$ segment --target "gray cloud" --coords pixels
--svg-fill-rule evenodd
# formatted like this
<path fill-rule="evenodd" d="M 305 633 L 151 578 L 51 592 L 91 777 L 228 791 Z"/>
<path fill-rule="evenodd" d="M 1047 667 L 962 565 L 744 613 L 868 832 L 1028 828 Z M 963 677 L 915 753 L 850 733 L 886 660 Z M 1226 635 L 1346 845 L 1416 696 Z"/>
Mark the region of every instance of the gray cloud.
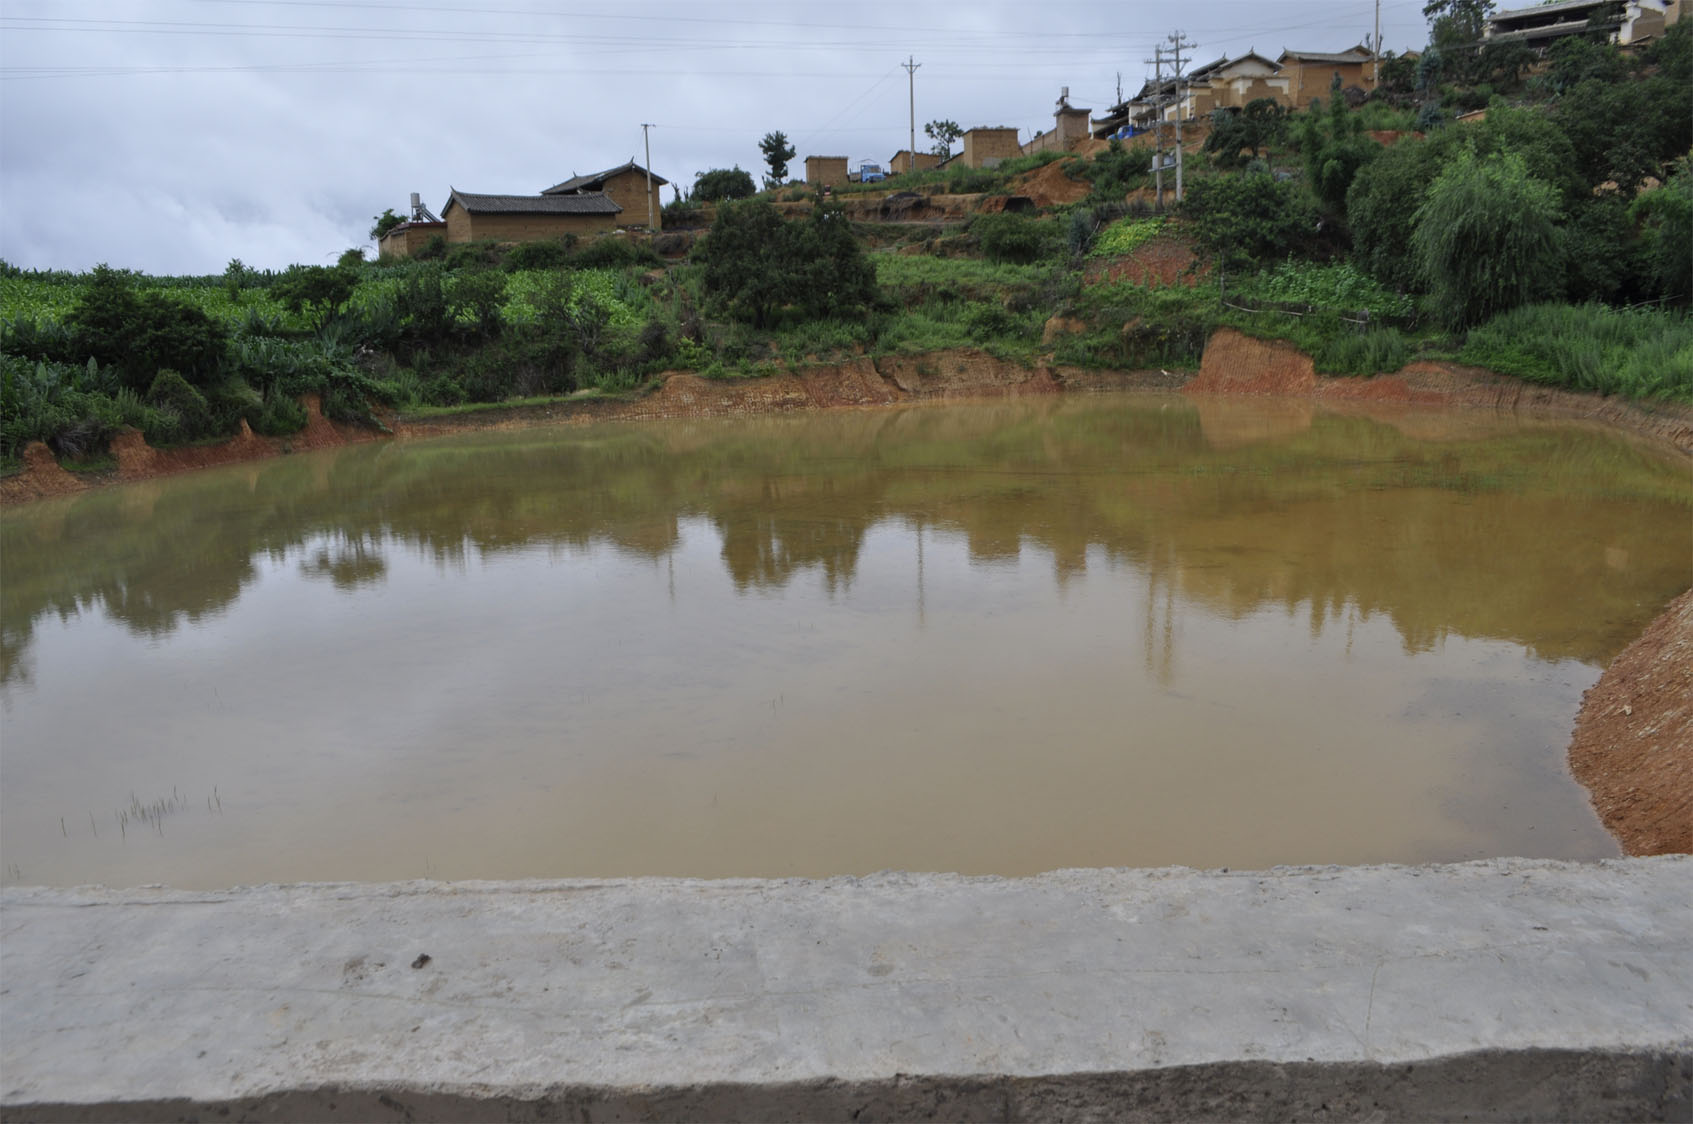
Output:
<path fill-rule="evenodd" d="M 1049 126 L 1059 88 L 1069 86 L 1073 103 L 1100 109 L 1145 80 L 1154 44 L 1180 27 L 1201 61 L 1246 50 L 1343 49 L 1370 32 L 1374 0 L 1215 0 L 1193 7 L 1091 0 L 862 3 L 854 6 L 719 0 L 626 2 L 613 11 L 576 2 L 435 0 L 407 6 L 391 0 L 10 0 L 0 18 L 0 256 L 21 267 L 85 269 L 100 261 L 157 273 L 216 273 L 233 256 L 261 268 L 326 260 L 365 240 L 372 216 L 388 206 L 403 212 L 413 189 L 438 211 L 450 186 L 489 192 L 533 192 L 571 175 L 642 157 L 642 122 L 651 122 L 653 170 L 686 186 L 697 171 L 734 164 L 759 173 L 758 137 L 782 128 L 801 153 L 827 153 L 880 161 L 907 143 L 907 56 L 916 58 L 917 123 L 940 117 L 1037 131 Z M 1426 38 L 1420 0 L 1383 0 L 1383 34 L 1388 49 L 1419 47 Z"/>

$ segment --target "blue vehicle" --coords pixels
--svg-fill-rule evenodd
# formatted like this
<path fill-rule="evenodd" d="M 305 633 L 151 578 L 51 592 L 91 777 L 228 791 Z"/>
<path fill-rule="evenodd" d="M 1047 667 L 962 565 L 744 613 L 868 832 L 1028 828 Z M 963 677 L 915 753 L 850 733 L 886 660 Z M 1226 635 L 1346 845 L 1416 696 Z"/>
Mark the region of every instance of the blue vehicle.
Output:
<path fill-rule="evenodd" d="M 860 182 L 865 183 L 880 182 L 886 179 L 886 175 L 877 163 L 863 163 L 860 168 Z"/>

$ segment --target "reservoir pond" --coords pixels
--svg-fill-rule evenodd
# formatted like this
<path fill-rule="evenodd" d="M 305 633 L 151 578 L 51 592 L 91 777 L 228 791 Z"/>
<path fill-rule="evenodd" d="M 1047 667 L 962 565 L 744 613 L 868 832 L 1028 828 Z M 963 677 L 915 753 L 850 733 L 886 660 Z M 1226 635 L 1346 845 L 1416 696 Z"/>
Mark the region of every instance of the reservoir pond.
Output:
<path fill-rule="evenodd" d="M 7 883 L 210 888 L 264 882 L 608 876 L 827 876 L 899 869 L 1010 875 L 1081 866 L 1271 867 L 1523 856 L 1592 859 L 1618 854 L 1564 762 L 1582 692 L 1693 577 L 1693 482 L 1687 466 L 1604 429 L 1496 414 L 1102 394 L 763 417 L 549 427 L 365 444 L 104 489 L 0 512 L 0 845 Z"/>

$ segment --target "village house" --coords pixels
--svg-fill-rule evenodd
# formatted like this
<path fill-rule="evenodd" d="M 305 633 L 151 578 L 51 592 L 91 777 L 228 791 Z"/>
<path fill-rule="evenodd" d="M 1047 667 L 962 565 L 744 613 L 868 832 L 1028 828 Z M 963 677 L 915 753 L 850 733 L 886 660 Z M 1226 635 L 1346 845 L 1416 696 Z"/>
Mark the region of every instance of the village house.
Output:
<path fill-rule="evenodd" d="M 1003 126 L 995 127 L 978 126 L 963 133 L 963 151 L 955 158 L 965 166 L 973 168 L 992 168 L 1007 159 L 1018 156 L 1021 151 L 1016 128 Z"/>
<path fill-rule="evenodd" d="M 515 242 L 606 232 L 616 229 L 623 208 L 604 192 L 526 196 L 467 193 L 452 189 L 442 214 L 449 244 L 483 240 Z"/>
<path fill-rule="evenodd" d="M 655 231 L 660 229 L 662 221 L 661 188 L 670 182 L 664 178 L 652 173 L 631 160 L 623 165 L 592 174 L 576 176 L 541 191 L 544 196 L 580 195 L 603 193 L 622 209 L 627 223 L 649 225 Z"/>
<path fill-rule="evenodd" d="M 1055 123 L 1053 128 L 1036 135 L 1021 146 L 1021 153 L 1028 154 L 1045 151 L 1069 151 L 1081 142 L 1090 139 L 1090 109 L 1070 106 L 1068 101 L 1069 93 L 1068 87 L 1064 87 L 1058 100 L 1054 115 Z"/>
<path fill-rule="evenodd" d="M 1679 20 L 1683 0 L 1630 0 L 1626 4 L 1613 0 L 1564 0 L 1558 2 L 1498 11 L 1491 16 L 1484 34 L 1489 41 L 1518 42 L 1539 49 L 1565 37 L 1602 32 L 1613 42 L 1628 45 L 1654 38 Z"/>
<path fill-rule="evenodd" d="M 1338 53 L 1284 50 L 1276 61 L 1289 85 L 1289 105 L 1295 109 L 1308 109 L 1316 100 L 1328 98 L 1337 74 L 1343 88 L 1354 87 L 1367 92 L 1376 87 L 1376 57 L 1369 47 L 1360 45 Z"/>
<path fill-rule="evenodd" d="M 1209 106 L 1202 107 L 1195 104 L 1193 116 L 1203 116 L 1218 108 L 1239 109 L 1256 100 L 1268 98 L 1283 106 L 1292 104 L 1291 79 L 1279 64 L 1254 52 L 1250 52 L 1216 66 L 1202 77 L 1210 98 Z"/>
<path fill-rule="evenodd" d="M 378 256 L 384 258 L 414 256 L 435 237 L 446 238 L 448 225 L 444 222 L 413 219 L 392 228 L 378 240 Z"/>
<path fill-rule="evenodd" d="M 940 165 L 943 158 L 938 154 L 931 152 L 920 152 L 913 154 L 909 149 L 901 149 L 890 158 L 888 163 L 890 176 L 912 172 L 913 168 L 918 171 L 933 169 Z"/>
<path fill-rule="evenodd" d="M 848 156 L 806 156 L 805 161 L 806 172 L 805 179 L 807 184 L 814 187 L 840 187 L 848 182 Z"/>

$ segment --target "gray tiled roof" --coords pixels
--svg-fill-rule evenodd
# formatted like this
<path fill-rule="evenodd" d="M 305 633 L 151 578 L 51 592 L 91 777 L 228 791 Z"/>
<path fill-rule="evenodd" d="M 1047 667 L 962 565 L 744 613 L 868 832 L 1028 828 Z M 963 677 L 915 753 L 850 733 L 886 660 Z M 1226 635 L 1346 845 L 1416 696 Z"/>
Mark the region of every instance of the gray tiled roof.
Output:
<path fill-rule="evenodd" d="M 1280 59 L 1292 58 L 1308 62 L 1331 63 L 1356 63 L 1369 61 L 1372 56 L 1366 47 L 1359 46 L 1337 53 L 1325 53 L 1294 50 L 1284 50 Z"/>
<path fill-rule="evenodd" d="M 449 200 L 442 213 L 456 204 L 471 214 L 577 214 L 596 215 L 619 214 L 623 208 L 603 193 L 590 193 L 559 195 L 503 195 L 467 193 L 452 189 Z"/>
<path fill-rule="evenodd" d="M 611 178 L 629 171 L 634 171 L 642 175 L 647 175 L 647 169 L 631 161 L 622 165 L 603 171 L 587 175 L 576 176 L 543 190 L 542 194 L 547 195 L 566 194 L 599 189 Z M 670 182 L 653 172 L 651 179 L 654 185 L 662 186 Z"/>

